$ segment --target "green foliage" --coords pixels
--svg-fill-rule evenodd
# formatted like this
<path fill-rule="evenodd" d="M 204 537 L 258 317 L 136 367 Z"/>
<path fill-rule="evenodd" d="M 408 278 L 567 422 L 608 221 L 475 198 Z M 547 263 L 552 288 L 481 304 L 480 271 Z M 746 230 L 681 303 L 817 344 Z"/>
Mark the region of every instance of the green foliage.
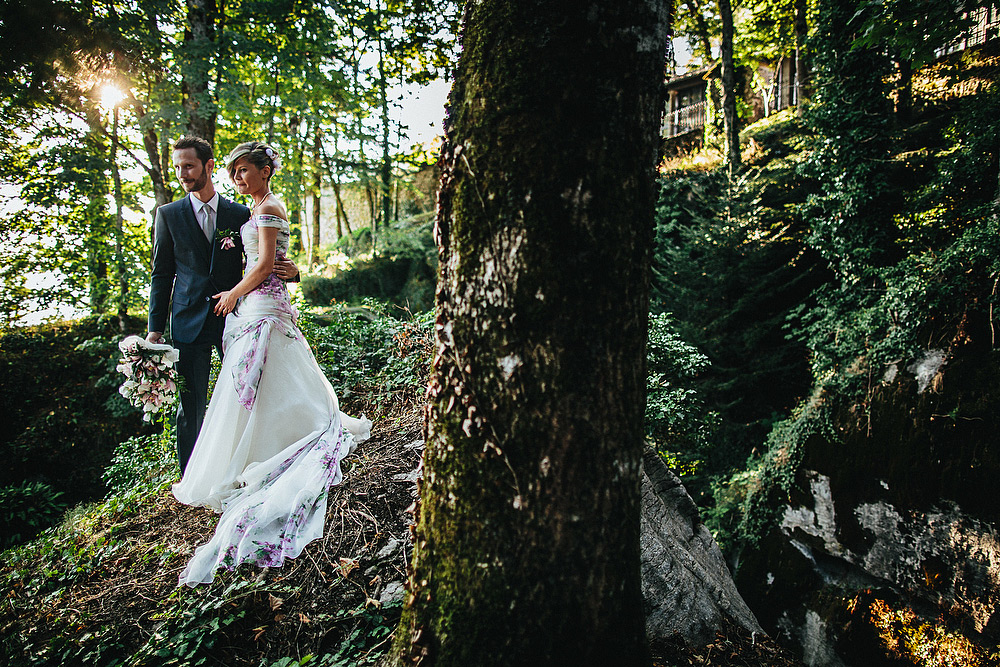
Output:
<path fill-rule="evenodd" d="M 43 482 L 25 481 L 17 485 L 0 487 L 0 550 L 30 539 L 43 529 L 53 524 L 62 514 L 67 506 L 63 499 L 64 494 Z"/>
<path fill-rule="evenodd" d="M 705 353 L 712 363 L 695 384 L 709 407 L 718 409 L 721 423 L 703 469 L 718 471 L 712 482 L 715 504 L 706 508 L 706 517 L 720 542 L 730 548 L 756 543 L 772 529 L 796 484 L 804 453 L 839 447 L 839 431 L 832 426 L 837 409 L 863 415 L 887 367 L 902 367 L 932 347 L 948 351 L 965 344 L 993 345 L 1000 257 L 1000 205 L 998 201 L 997 148 L 1000 143 L 1000 96 L 996 82 L 996 45 L 949 57 L 920 75 L 952 83 L 977 77 L 981 83 L 958 98 L 921 98 L 914 117 L 895 113 L 889 98 L 890 64 L 885 48 L 872 49 L 855 34 L 860 21 L 851 2 L 822 4 L 813 40 L 816 94 L 802 124 L 793 119 L 771 119 L 747 130 L 758 156 L 743 178 L 726 191 L 716 173 L 669 175 L 660 207 L 655 258 L 654 305 L 673 314 L 679 334 Z M 746 464 L 727 456 L 728 466 L 712 467 L 713 457 L 733 442 L 741 442 Z M 736 402 L 712 402 L 734 388 Z M 792 390 L 776 401 L 775 387 Z M 779 375 L 780 368 L 796 369 L 796 375 Z M 788 418 L 790 399 L 799 403 Z M 749 359 L 766 361 L 757 368 Z"/>
<path fill-rule="evenodd" d="M 813 352 L 814 374 L 819 378 L 838 370 L 838 383 L 858 389 L 859 375 L 840 372 L 864 358 L 866 368 L 879 369 L 892 362 L 914 357 L 921 348 L 944 344 L 947 337 L 955 336 L 961 321 L 976 322 L 997 300 L 994 284 L 998 271 L 996 147 L 1000 141 L 1000 92 L 995 84 L 944 109 L 928 108 L 901 148 L 916 144 L 924 145 L 921 158 L 899 157 L 888 160 L 889 166 L 858 163 L 850 153 L 823 153 L 826 163 L 814 154 L 809 167 L 820 180 L 840 179 L 864 190 L 872 185 L 863 183 L 875 168 L 886 174 L 878 188 L 891 188 L 892 192 L 878 195 L 882 203 L 869 206 L 862 217 L 888 230 L 894 238 L 891 251 L 876 255 L 863 238 L 839 233 L 840 240 L 858 248 L 843 251 L 860 259 L 860 270 L 841 273 L 839 281 L 816 292 L 817 307 L 798 309 L 796 332 Z M 808 214 L 821 216 L 827 205 L 849 195 L 842 193 L 827 197 L 822 205 L 806 207 Z M 829 230 L 827 218 L 816 220 L 816 230 Z"/>
<path fill-rule="evenodd" d="M 11 666 L 84 664 L 111 664 L 106 657 L 118 644 L 116 628 L 111 627 L 79 636 L 79 613 L 65 601 L 72 587 L 83 583 L 99 571 L 121 567 L 121 558 L 130 547 L 121 537 L 121 522 L 139 509 L 156 489 L 143 484 L 89 507 L 81 506 L 67 513 L 60 524 L 46 530 L 31 543 L 5 550 L 0 587 L 23 600 L 44 600 L 50 606 L 41 627 L 35 627 L 30 635 L 15 633 L 0 633 L 0 653 L 7 657 Z M 168 549 L 158 548 L 146 551 L 145 557 L 163 564 L 173 555 Z"/>
<path fill-rule="evenodd" d="M 670 317 L 664 313 L 650 317 L 647 353 L 647 401 L 645 415 L 645 429 L 647 437 L 678 474 L 682 475 L 689 492 L 696 497 L 704 491 L 697 476 L 699 463 L 712 442 L 712 432 L 718 415 L 707 411 L 703 400 L 691 385 L 691 380 L 708 367 L 708 358 L 683 341 L 673 329 Z"/>
<path fill-rule="evenodd" d="M 17 186 L 5 188 L 2 198 L 6 212 L 0 227 L 0 328 L 16 322 L 26 314 L 60 306 L 69 306 L 95 313 L 103 312 L 117 302 L 118 282 L 113 279 L 114 245 L 107 240 L 113 236 L 113 214 L 107 209 L 109 157 L 106 139 L 99 132 L 81 130 L 77 124 L 61 123 L 54 117 L 39 119 L 31 130 L 32 140 L 24 141 L 25 127 L 3 125 L 0 134 L 5 145 L 20 147 L 0 161 L 0 180 Z M 126 225 L 126 261 L 129 284 L 144 282 L 150 243 L 143 225 Z M 138 209 L 134 186 L 126 192 L 126 204 Z M 134 306 L 142 303 L 138 290 L 130 290 L 127 304 Z"/>
<path fill-rule="evenodd" d="M 810 292 L 823 278 L 814 259 L 802 246 L 803 226 L 796 209 L 812 188 L 797 175 L 798 152 L 801 148 L 801 128 L 796 118 L 785 115 L 781 121 L 770 120 L 746 131 L 768 157 L 748 166 L 745 178 L 729 189 L 721 172 L 670 173 L 663 178 L 657 207 L 652 309 L 671 314 L 677 334 L 704 354 L 711 363 L 691 381 L 690 388 L 699 393 L 707 411 L 719 415 L 708 446 L 698 456 L 704 461 L 699 471 L 706 479 L 740 470 L 749 455 L 763 441 L 777 416 L 790 409 L 810 385 L 807 350 L 802 344 L 787 344 L 785 327 L 788 315 L 809 297 Z"/>
<path fill-rule="evenodd" d="M 163 482 L 177 478 L 179 472 L 174 445 L 175 437 L 171 423 L 161 433 L 136 436 L 127 439 L 117 446 L 110 462 L 102 475 L 110 493 L 120 493 L 143 484 L 157 486 Z"/>
<path fill-rule="evenodd" d="M 0 423 L 0 451 L 6 464 L 0 474 L 0 485 L 16 485 L 25 480 L 43 481 L 66 495 L 63 499 L 70 504 L 103 496 L 105 492 L 100 476 L 118 443 L 131 436 L 150 431 L 135 410 L 123 402 L 116 389 L 120 380 L 114 370 L 118 353 L 116 341 L 121 334 L 116 317 L 92 318 L 52 325 L 11 329 L 0 334 L 0 366 L 4 379 L 0 386 L 0 401 L 5 407 L 5 417 Z M 145 322 L 132 318 L 127 325 L 137 331 Z"/>
<path fill-rule="evenodd" d="M 359 591 L 371 575 L 356 583 L 343 578 L 351 603 L 328 611 L 309 606 L 308 590 L 254 569 L 220 573 L 212 586 L 171 587 L 178 568 L 190 554 L 190 545 L 177 548 L 175 538 L 151 541 L 151 535 L 182 518 L 166 490 L 176 473 L 170 430 L 160 434 L 129 438 L 120 444 L 104 476 L 112 492 L 102 502 L 70 511 L 59 526 L 47 529 L 34 542 L 5 551 L 0 570 L 0 589 L 16 603 L 0 612 L 0 624 L 23 631 L 0 634 L 0 651 L 14 667 L 84 664 L 97 666 L 226 665 L 235 651 L 241 659 L 256 652 L 241 643 L 268 633 L 267 661 L 259 664 L 341 667 L 376 664 L 390 644 L 386 642 L 399 620 L 400 603 L 380 606 Z M 386 307 L 369 301 L 362 317 L 339 308 L 325 315 L 305 315 L 302 325 L 335 385 L 352 384 L 355 400 L 380 402 L 402 397 L 407 406 L 424 390 L 433 318 L 428 313 L 404 322 L 386 315 Z M 122 624 L 116 606 L 124 602 L 114 594 L 115 585 L 99 593 L 104 603 L 79 605 L 80 596 L 91 598 L 95 587 L 117 579 L 142 576 L 155 573 L 143 601 L 142 623 Z M 309 612 L 313 641 L 317 641 L 316 625 L 324 624 L 322 650 L 304 656 L 280 657 L 287 632 L 295 633 L 293 620 L 281 622 L 275 598 Z M 106 344 L 92 338 L 85 347 L 97 349 Z M 129 601 L 127 614 L 139 615 Z M 98 620 L 90 616 L 100 607 L 102 615 Z"/>
<path fill-rule="evenodd" d="M 817 390 L 814 396 L 797 407 L 789 418 L 776 423 L 768 436 L 763 454 L 748 461 L 747 468 L 724 480 L 717 480 L 715 490 L 717 504 L 705 514 L 705 521 L 723 549 L 731 550 L 742 544 L 757 545 L 777 523 L 796 484 L 800 465 L 808 445 L 819 446 L 836 446 L 836 435 L 830 425 L 830 407 L 821 400 L 823 390 Z"/>
<path fill-rule="evenodd" d="M 437 265 L 436 247 L 431 234 L 431 225 L 427 223 L 414 227 L 404 224 L 388 230 L 381 235 L 379 252 L 373 256 L 364 254 L 371 251 L 371 230 L 364 227 L 350 236 L 344 235 L 335 248 L 353 257 L 345 267 L 332 269 L 332 277 L 304 276 L 301 285 L 303 295 L 308 303 L 318 306 L 327 306 L 333 303 L 357 304 L 367 298 L 385 301 L 415 312 L 429 310 L 433 305 Z"/>
<path fill-rule="evenodd" d="M 807 111 L 807 123 L 814 136 L 814 144 L 802 169 L 803 174 L 819 185 L 821 191 L 811 197 L 803 212 L 810 222 L 809 245 L 823 255 L 846 283 L 858 287 L 871 286 L 875 268 L 890 264 L 898 258 L 897 231 L 892 223 L 892 214 L 901 204 L 901 191 L 890 182 L 890 157 L 893 114 L 888 85 L 891 62 L 881 49 L 851 49 L 853 34 L 851 20 L 855 12 L 855 0 L 838 0 L 821 4 L 811 42 L 816 93 Z"/>
<path fill-rule="evenodd" d="M 337 611 L 333 618 L 339 623 L 350 623 L 350 628 L 344 635 L 336 651 L 318 656 L 315 661 L 296 663 L 291 661 L 288 665 L 307 664 L 313 667 L 357 667 L 379 665 L 389 647 L 388 640 L 398 625 L 401 613 L 402 603 L 396 603 L 380 607 L 373 607 L 367 604 L 361 605 L 354 609 Z"/>
<path fill-rule="evenodd" d="M 301 230 L 303 201 L 334 181 L 372 185 L 374 208 L 387 211 L 392 189 L 411 176 L 399 166 L 412 160 L 398 151 L 404 129 L 394 117 L 393 87 L 426 83 L 446 74 L 456 45 L 459 4 L 392 0 L 375 4 L 350 1 L 220 3 L 211 10 L 158 0 L 118 3 L 51 0 L 29 3 L 14 1 L 0 29 L 11 66 L 0 82 L 8 93 L 0 104 L 0 138 L 8 149 L 0 160 L 0 179 L 8 185 L 3 194 L 4 221 L 0 222 L 0 326 L 23 321 L 23 316 L 69 306 L 96 314 L 119 302 L 117 268 L 125 270 L 127 306 L 142 306 L 150 252 L 148 211 L 137 195 L 153 193 L 161 205 L 176 195 L 169 169 L 169 144 L 186 132 L 205 136 L 222 156 L 237 142 L 259 137 L 279 147 L 285 160 L 272 186 L 286 200 L 293 228 Z M 125 176 L 144 175 L 123 183 L 126 214 L 122 262 L 115 257 L 110 145 L 112 133 L 121 140 L 116 162 Z M 101 89 L 109 83 L 128 93 L 114 112 L 100 105 Z"/>
<path fill-rule="evenodd" d="M 901 58 L 912 61 L 913 67 L 920 67 L 934 60 L 939 49 L 956 41 L 962 32 L 972 27 L 973 22 L 968 13 L 983 6 L 980 0 L 951 0 L 945 3 L 938 0 L 864 0 L 857 3 L 857 10 L 851 20 L 852 27 L 857 30 L 857 36 L 853 44 L 854 49 L 878 49 L 889 43 Z"/>
<path fill-rule="evenodd" d="M 426 386 L 431 346 L 433 312 L 417 314 L 410 320 L 403 321 L 388 316 L 386 307 L 372 301 L 367 301 L 365 312 L 358 314 L 339 305 L 323 315 L 306 315 L 299 323 L 311 343 L 318 362 L 342 399 L 348 399 L 357 392 L 368 393 L 384 398 L 388 394 L 402 394 L 417 395 Z"/>

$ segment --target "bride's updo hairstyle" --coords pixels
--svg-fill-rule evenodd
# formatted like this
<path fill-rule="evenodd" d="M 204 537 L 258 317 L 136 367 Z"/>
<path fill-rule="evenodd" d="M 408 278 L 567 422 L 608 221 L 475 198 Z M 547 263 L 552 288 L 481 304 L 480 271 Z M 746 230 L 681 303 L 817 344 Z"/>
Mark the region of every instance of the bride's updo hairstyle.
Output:
<path fill-rule="evenodd" d="M 234 175 L 236 163 L 243 157 L 250 163 L 260 169 L 269 166 L 271 170 L 268 180 L 280 169 L 281 162 L 277 151 L 266 143 L 257 141 L 252 141 L 239 144 L 233 149 L 226 158 L 226 168 L 232 180 Z"/>

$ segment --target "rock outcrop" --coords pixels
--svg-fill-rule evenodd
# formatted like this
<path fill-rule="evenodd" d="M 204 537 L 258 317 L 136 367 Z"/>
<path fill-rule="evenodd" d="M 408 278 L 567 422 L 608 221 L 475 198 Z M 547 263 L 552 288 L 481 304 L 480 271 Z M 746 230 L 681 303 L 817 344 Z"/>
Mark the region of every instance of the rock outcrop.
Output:
<path fill-rule="evenodd" d="M 709 642 L 721 628 L 735 625 L 750 634 L 764 632 L 737 590 L 719 547 L 700 519 L 697 507 L 678 479 L 655 452 L 648 449 L 644 456 L 642 477 L 641 564 L 647 635 L 651 642 L 671 639 L 678 635 L 691 645 Z"/>
<path fill-rule="evenodd" d="M 766 629 L 786 643 L 798 646 L 805 664 L 816 667 L 864 666 L 880 664 L 951 665 L 987 665 L 1000 642 L 1000 535 L 997 530 L 1000 507 L 996 500 L 997 479 L 1000 474 L 1000 392 L 997 388 L 1000 360 L 991 349 L 964 348 L 949 354 L 932 350 L 905 367 L 891 366 L 865 406 L 840 406 L 826 438 L 816 437 L 807 443 L 790 502 L 780 509 L 780 525 L 763 541 L 761 550 L 745 554 L 736 575 L 740 588 Z"/>

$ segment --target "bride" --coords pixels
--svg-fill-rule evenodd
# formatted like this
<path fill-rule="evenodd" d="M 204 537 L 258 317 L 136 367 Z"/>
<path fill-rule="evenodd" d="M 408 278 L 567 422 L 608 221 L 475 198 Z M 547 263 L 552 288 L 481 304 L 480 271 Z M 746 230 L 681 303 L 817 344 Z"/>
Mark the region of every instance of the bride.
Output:
<path fill-rule="evenodd" d="M 226 159 L 227 169 L 239 193 L 253 197 L 251 217 L 239 230 L 248 261 L 241 281 L 231 290 L 216 294 L 215 312 L 227 316 L 224 337 L 224 361 L 193 452 L 181 481 L 173 486 L 173 495 L 184 504 L 209 507 L 222 513 L 213 538 L 196 550 L 179 581 L 190 586 L 213 581 L 217 567 L 232 569 L 245 562 L 264 567 L 279 567 L 286 558 L 296 558 L 309 542 L 322 536 L 329 487 L 341 481 L 340 461 L 370 435 L 371 421 L 341 414 L 335 392 L 317 364 L 299 328 L 284 282 L 273 273 L 275 258 L 284 258 L 289 246 L 290 230 L 285 209 L 269 188 L 270 179 L 280 164 L 275 149 L 257 141 L 239 144 Z"/>

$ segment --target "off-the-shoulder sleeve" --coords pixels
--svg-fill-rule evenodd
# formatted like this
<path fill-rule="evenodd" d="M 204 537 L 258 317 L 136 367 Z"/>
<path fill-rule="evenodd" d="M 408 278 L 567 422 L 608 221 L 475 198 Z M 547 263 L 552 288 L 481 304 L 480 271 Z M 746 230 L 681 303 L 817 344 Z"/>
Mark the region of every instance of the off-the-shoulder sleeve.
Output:
<path fill-rule="evenodd" d="M 268 214 L 260 214 L 253 217 L 258 227 L 268 227 L 283 228 L 288 229 L 289 223 L 283 219 L 277 216 Z"/>

